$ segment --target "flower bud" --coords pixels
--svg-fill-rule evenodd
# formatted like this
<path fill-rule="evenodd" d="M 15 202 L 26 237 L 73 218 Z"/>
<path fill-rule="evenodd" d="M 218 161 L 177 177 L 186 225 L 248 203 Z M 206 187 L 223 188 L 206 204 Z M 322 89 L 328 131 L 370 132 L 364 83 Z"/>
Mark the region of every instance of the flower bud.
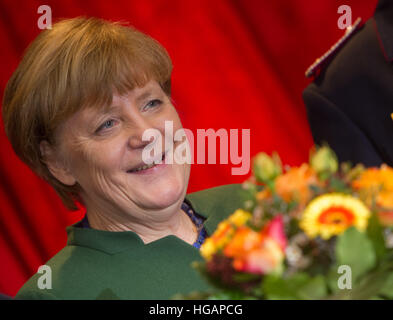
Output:
<path fill-rule="evenodd" d="M 282 168 L 281 161 L 278 155 L 275 152 L 272 157 L 269 156 L 265 153 L 259 153 L 254 157 L 253 167 L 253 171 L 254 175 L 259 182 L 267 183 L 272 181 L 278 176 L 282 173 Z"/>
<path fill-rule="evenodd" d="M 316 153 L 315 153 L 311 156 L 310 163 L 311 166 L 316 172 L 319 175 L 323 174 L 323 175 L 336 173 L 338 169 L 338 161 L 336 156 L 334 152 L 328 147 L 324 146 L 324 147 L 319 148 Z"/>

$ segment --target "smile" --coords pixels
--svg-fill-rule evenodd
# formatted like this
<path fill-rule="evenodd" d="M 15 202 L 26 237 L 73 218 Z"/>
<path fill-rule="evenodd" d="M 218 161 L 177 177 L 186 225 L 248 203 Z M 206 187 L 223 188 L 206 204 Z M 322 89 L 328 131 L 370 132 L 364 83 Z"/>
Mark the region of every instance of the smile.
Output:
<path fill-rule="evenodd" d="M 161 165 L 165 164 L 165 157 L 166 153 L 164 153 L 162 154 L 161 163 L 155 163 L 154 160 L 152 164 L 139 166 L 138 167 L 127 171 L 127 173 L 140 173 L 147 170 L 151 169 L 158 166 L 163 166 Z"/>

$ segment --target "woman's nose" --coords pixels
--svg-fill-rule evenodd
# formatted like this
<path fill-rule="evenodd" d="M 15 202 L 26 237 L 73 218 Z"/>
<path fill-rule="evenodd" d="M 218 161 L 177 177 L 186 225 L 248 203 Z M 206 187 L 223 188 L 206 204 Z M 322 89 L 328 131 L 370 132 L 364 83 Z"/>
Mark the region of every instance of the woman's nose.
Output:
<path fill-rule="evenodd" d="M 132 132 L 129 134 L 128 143 L 129 147 L 133 149 L 142 149 L 146 146 L 153 142 L 153 141 L 157 138 L 152 136 L 152 134 L 147 134 L 147 135 L 144 133 L 149 133 L 149 131 L 158 132 L 158 130 L 151 124 L 149 122 L 142 119 L 139 119 L 135 125 L 130 131 Z"/>
<path fill-rule="evenodd" d="M 149 140 L 143 140 L 142 138 L 142 134 L 140 135 L 134 135 L 130 136 L 128 143 L 129 147 L 133 149 L 142 149 L 154 141 L 154 138 L 150 138 Z"/>
<path fill-rule="evenodd" d="M 153 141 L 151 138 L 151 141 L 146 141 L 142 140 L 142 135 L 138 136 L 137 136 L 134 135 L 129 138 L 129 146 L 133 149 L 142 149 Z"/>

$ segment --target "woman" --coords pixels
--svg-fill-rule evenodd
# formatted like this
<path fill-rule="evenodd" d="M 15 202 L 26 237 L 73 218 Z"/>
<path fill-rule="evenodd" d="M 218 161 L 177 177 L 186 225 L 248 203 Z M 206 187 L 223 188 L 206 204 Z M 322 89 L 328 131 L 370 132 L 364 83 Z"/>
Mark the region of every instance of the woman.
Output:
<path fill-rule="evenodd" d="M 175 294 L 207 289 L 206 284 L 190 266 L 191 262 L 199 259 L 198 249 L 206 236 L 214 230 L 218 222 L 242 204 L 246 197 L 237 185 L 214 188 L 186 196 L 190 164 L 165 163 L 169 150 L 161 150 L 158 160 L 165 160 L 160 164 L 147 165 L 142 159 L 143 148 L 154 142 L 141 139 L 146 129 L 155 129 L 164 134 L 164 121 L 171 121 L 175 130 L 181 129 L 182 125 L 170 98 L 172 63 L 164 48 L 151 38 L 134 29 L 94 18 L 76 18 L 55 23 L 52 29 L 42 32 L 31 45 L 6 87 L 3 103 L 3 117 L 7 134 L 17 155 L 37 173 L 52 185 L 68 208 L 76 209 L 75 200 L 86 207 L 86 216 L 81 222 L 67 229 L 68 239 L 66 247 L 46 263 L 51 269 L 51 288 L 39 288 L 40 274 L 33 275 L 17 294 L 18 299 L 169 299 Z M 175 149 L 179 141 L 173 141 Z"/>

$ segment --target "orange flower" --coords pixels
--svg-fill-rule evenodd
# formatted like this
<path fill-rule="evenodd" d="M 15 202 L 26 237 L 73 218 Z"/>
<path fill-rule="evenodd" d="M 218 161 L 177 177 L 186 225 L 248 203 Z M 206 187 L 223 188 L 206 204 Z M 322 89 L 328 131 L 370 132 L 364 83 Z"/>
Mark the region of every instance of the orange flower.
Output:
<path fill-rule="evenodd" d="M 266 188 L 260 191 L 256 194 L 256 199 L 260 201 L 262 201 L 271 197 L 271 191 L 268 189 Z"/>
<path fill-rule="evenodd" d="M 216 231 L 212 235 L 212 236 L 206 239 L 200 250 L 201 254 L 206 260 L 210 260 L 211 258 L 217 251 L 222 249 L 231 239 L 235 231 L 235 229 L 244 225 L 253 217 L 251 213 L 241 209 L 237 209 L 233 214 L 229 216 L 227 220 L 221 222 L 218 226 Z"/>
<path fill-rule="evenodd" d="M 229 257 L 239 257 L 243 256 L 248 253 L 248 252 L 257 248 L 261 245 L 263 239 L 262 234 L 257 232 L 246 226 L 238 228 L 232 239 L 224 249 L 224 254 Z"/>
<path fill-rule="evenodd" d="M 239 271 L 261 274 L 265 274 L 277 271 L 279 271 L 285 256 L 284 252 L 286 245 L 286 239 L 284 231 L 282 216 L 277 216 L 267 224 L 261 232 L 257 232 L 245 226 L 239 228 L 236 232 L 232 239 L 224 249 L 224 254 L 228 257 L 233 258 L 233 267 Z"/>
<path fill-rule="evenodd" d="M 291 168 L 288 172 L 278 177 L 275 182 L 275 187 L 276 193 L 280 196 L 287 202 L 294 200 L 298 201 L 301 205 L 305 205 L 312 197 L 312 193 L 309 187 L 312 185 L 321 185 L 321 182 L 319 181 L 315 172 L 308 164 L 303 164 L 302 166 L 298 167 Z"/>
<path fill-rule="evenodd" d="M 375 196 L 377 205 L 386 208 L 393 209 L 393 168 L 386 165 L 382 165 L 381 168 L 370 168 L 366 170 L 361 174 L 359 178 L 353 181 L 352 185 L 354 189 L 366 191 L 370 196 L 370 194 Z"/>
<path fill-rule="evenodd" d="M 383 190 L 378 194 L 377 199 L 377 204 L 384 208 L 386 208 L 393 209 L 393 190 Z"/>

